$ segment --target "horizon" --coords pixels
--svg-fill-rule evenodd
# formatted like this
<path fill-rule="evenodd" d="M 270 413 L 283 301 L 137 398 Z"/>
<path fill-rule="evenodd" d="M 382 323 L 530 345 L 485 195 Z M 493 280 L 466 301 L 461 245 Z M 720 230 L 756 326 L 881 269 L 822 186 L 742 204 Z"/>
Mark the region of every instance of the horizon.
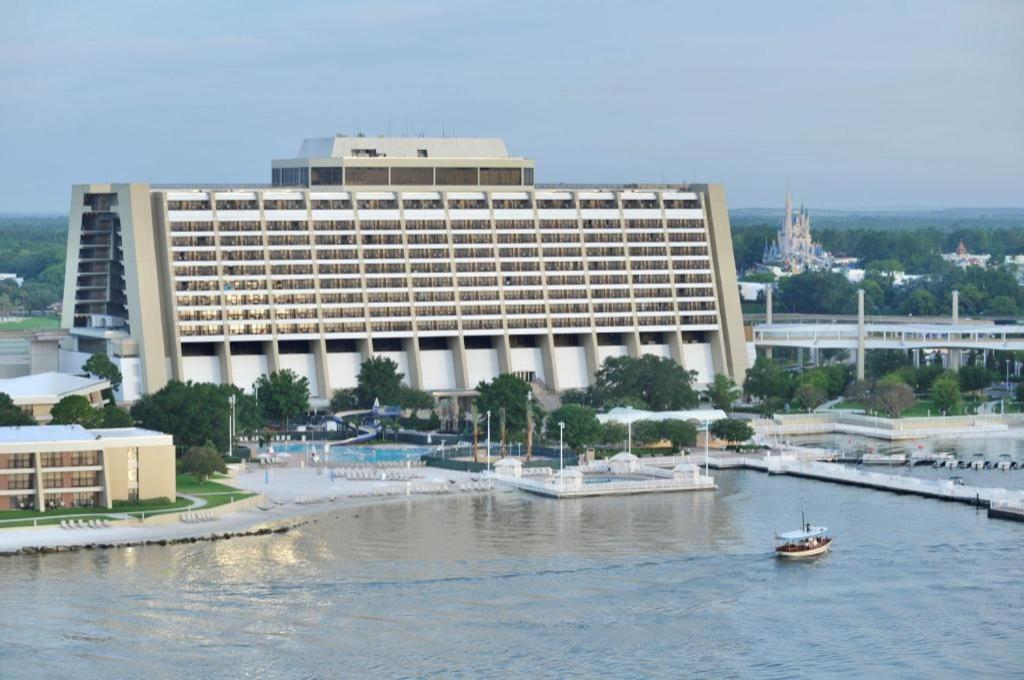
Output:
<path fill-rule="evenodd" d="M 1022 203 L 1024 143 L 1023 39 L 1016 27 L 1024 23 L 1024 5 L 1001 2 L 939 2 L 764 5 L 748 0 L 726 10 L 705 4 L 650 3 L 643 32 L 622 32 L 640 16 L 634 7 L 527 3 L 512 9 L 466 0 L 431 6 L 397 0 L 336 5 L 315 1 L 279 7 L 237 2 L 134 6 L 126 12 L 114 5 L 9 3 L 0 27 L 0 81 L 8 95 L 0 106 L 6 160 L 0 175 L 0 212 L 46 212 L 67 204 L 72 184 L 140 179 L 150 182 L 268 182 L 270 159 L 292 156 L 303 138 L 346 132 L 502 137 L 513 154 L 536 159 L 539 184 L 589 177 L 599 182 L 722 182 L 733 209 L 781 205 L 788 184 L 796 202 L 810 206 L 950 208 L 966 202 L 988 208 Z"/>

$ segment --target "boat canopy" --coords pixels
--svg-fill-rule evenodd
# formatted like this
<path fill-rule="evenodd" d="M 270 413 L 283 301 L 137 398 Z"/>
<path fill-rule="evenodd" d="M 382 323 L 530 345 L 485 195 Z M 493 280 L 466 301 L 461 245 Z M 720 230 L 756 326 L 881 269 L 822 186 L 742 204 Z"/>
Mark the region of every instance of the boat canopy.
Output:
<path fill-rule="evenodd" d="M 776 538 L 785 541 L 793 541 L 806 540 L 824 535 L 828 531 L 826 527 L 809 527 L 807 531 L 801 530 L 786 532 L 781 534 L 777 534 Z"/>

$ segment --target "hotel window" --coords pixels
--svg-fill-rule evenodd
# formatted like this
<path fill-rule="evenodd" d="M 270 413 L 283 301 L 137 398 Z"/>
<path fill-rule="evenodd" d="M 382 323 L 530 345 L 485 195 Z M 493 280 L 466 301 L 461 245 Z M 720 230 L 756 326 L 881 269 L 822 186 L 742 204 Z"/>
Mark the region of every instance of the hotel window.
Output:
<path fill-rule="evenodd" d="M 433 168 L 425 167 L 395 167 L 391 169 L 391 184 L 396 185 L 434 185 Z"/>
<path fill-rule="evenodd" d="M 345 169 L 345 183 L 348 185 L 388 185 L 388 167 L 349 167 Z"/>
<path fill-rule="evenodd" d="M 327 185 L 338 186 L 342 185 L 342 171 L 341 167 L 315 167 L 310 169 L 311 175 L 311 185 Z"/>
<path fill-rule="evenodd" d="M 512 185 L 517 186 L 522 184 L 522 174 L 520 168 L 480 168 L 480 185 Z"/>
<path fill-rule="evenodd" d="M 478 185 L 478 168 L 444 168 L 440 167 L 435 170 L 436 182 L 437 185 L 446 185 L 450 186 L 465 185 Z"/>

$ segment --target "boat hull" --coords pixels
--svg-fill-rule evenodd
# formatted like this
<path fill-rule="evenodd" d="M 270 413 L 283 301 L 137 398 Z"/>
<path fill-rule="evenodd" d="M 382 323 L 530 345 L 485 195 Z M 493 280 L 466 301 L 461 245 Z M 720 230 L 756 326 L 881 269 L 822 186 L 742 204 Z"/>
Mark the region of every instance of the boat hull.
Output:
<path fill-rule="evenodd" d="M 792 558 L 798 558 L 811 557 L 823 554 L 829 550 L 831 546 L 831 541 L 827 542 L 827 543 L 803 550 L 793 551 L 783 551 L 776 548 L 776 555 L 781 558 L 791 559 Z"/>

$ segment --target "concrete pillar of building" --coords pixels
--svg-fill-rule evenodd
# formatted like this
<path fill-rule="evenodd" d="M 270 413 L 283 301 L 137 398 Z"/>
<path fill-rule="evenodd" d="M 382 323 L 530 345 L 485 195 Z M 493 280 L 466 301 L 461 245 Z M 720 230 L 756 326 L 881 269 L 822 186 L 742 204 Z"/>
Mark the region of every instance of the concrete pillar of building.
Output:
<path fill-rule="evenodd" d="M 769 283 L 765 289 L 766 293 L 766 324 L 773 324 L 773 289 Z M 765 347 L 765 356 L 769 359 L 773 359 L 773 348 L 770 346 Z"/>
<path fill-rule="evenodd" d="M 511 349 L 509 338 L 506 333 L 496 338 L 499 369 L 501 374 L 507 374 L 512 372 Z"/>
<path fill-rule="evenodd" d="M 803 372 L 804 368 L 804 347 L 797 347 L 797 372 Z"/>
<path fill-rule="evenodd" d="M 463 390 L 472 388 L 474 386 L 469 385 L 469 379 L 468 360 L 465 347 L 464 337 L 459 335 L 449 337 L 447 343 L 453 359 L 456 384 L 457 388 Z M 453 403 L 457 403 L 457 398 L 453 398 Z"/>
<path fill-rule="evenodd" d="M 641 347 L 639 334 L 638 330 L 635 329 L 626 333 L 626 343 L 628 356 L 635 358 L 639 358 L 641 355 Z"/>
<path fill-rule="evenodd" d="M 111 487 L 109 470 L 110 466 L 108 463 L 106 449 L 99 452 L 102 469 L 103 490 L 101 493 L 101 503 L 108 509 L 112 509 L 112 500 L 110 491 Z"/>
<path fill-rule="evenodd" d="M 407 357 L 408 367 L 408 374 L 407 378 L 410 386 L 414 389 L 423 390 L 423 381 L 421 355 L 419 347 L 418 338 L 414 337 L 403 338 L 402 345 Z"/>
<path fill-rule="evenodd" d="M 588 370 L 588 384 L 593 385 L 596 379 L 596 372 L 600 369 L 600 365 L 597 336 L 596 332 L 593 331 L 584 335 L 584 346 L 585 354 Z"/>
<path fill-rule="evenodd" d="M 233 375 L 232 358 L 230 346 L 230 342 L 226 340 L 216 345 L 216 351 L 219 363 L 222 384 L 233 385 L 234 383 Z"/>
<path fill-rule="evenodd" d="M 553 335 L 550 331 L 543 338 L 541 352 L 546 385 L 549 389 L 557 391 L 561 390 L 558 374 L 557 362 L 555 356 L 556 353 Z"/>
<path fill-rule="evenodd" d="M 857 336 L 856 363 L 856 375 L 858 380 L 865 380 L 865 346 L 866 342 L 865 331 L 864 302 L 864 289 L 858 289 Z"/>
<path fill-rule="evenodd" d="M 951 349 L 949 353 L 949 369 L 953 371 L 959 371 L 962 360 L 962 352 L 958 349 Z M 951 324 L 954 326 L 958 325 L 959 319 L 959 294 L 957 290 L 953 290 L 952 296 Z"/>
<path fill-rule="evenodd" d="M 361 358 L 361 362 L 364 362 L 370 358 L 374 353 L 372 345 L 372 339 L 368 338 L 362 339 L 356 339 L 356 346 Z"/>
<path fill-rule="evenodd" d="M 41 462 L 41 454 L 37 451 L 32 454 L 34 462 L 35 500 L 35 509 L 40 512 L 45 512 L 46 508 L 43 487 L 43 476 Z"/>
<path fill-rule="evenodd" d="M 671 357 L 676 363 L 685 368 L 684 354 L 682 338 L 682 333 L 678 330 L 677 330 L 667 332 Z"/>
<path fill-rule="evenodd" d="M 326 341 L 322 336 L 312 341 L 314 353 L 314 360 L 319 388 L 319 397 L 327 399 L 331 398 L 329 367 L 327 359 Z"/>
<path fill-rule="evenodd" d="M 913 364 L 914 368 L 919 368 L 921 364 L 921 349 L 913 349 L 912 352 L 912 356 Z"/>
<path fill-rule="evenodd" d="M 268 369 L 268 373 L 274 373 L 280 370 L 280 357 L 278 345 L 276 340 L 263 341 L 263 351 L 267 359 Z"/>

